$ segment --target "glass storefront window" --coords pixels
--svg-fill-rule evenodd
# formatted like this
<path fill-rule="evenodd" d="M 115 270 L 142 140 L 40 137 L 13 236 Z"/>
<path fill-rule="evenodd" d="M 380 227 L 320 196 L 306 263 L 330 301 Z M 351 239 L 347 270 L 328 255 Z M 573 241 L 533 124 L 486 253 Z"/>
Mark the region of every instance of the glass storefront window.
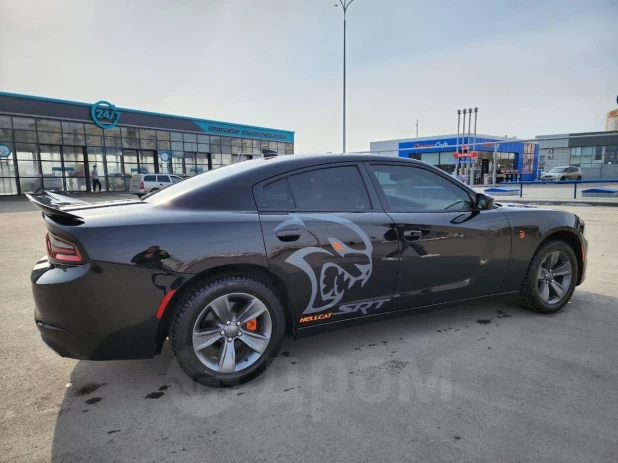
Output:
<path fill-rule="evenodd" d="M 212 135 L 210 136 L 211 140 L 211 144 L 220 144 L 221 140 L 222 139 L 218 136 L 212 136 Z"/>
<path fill-rule="evenodd" d="M 198 144 L 197 147 L 197 151 L 202 152 L 210 152 L 210 145 L 208 144 Z"/>
<path fill-rule="evenodd" d="M 0 116 L 0 129 L 10 129 L 12 128 L 11 117 L 9 116 Z"/>
<path fill-rule="evenodd" d="M 35 120 L 31 118 L 26 118 L 14 117 L 12 118 L 13 122 L 13 129 L 28 130 L 36 130 L 36 127 Z"/>
<path fill-rule="evenodd" d="M 158 141 L 157 144 L 158 149 L 161 150 L 170 150 L 171 148 L 171 143 L 168 141 Z"/>
<path fill-rule="evenodd" d="M 200 143 L 210 143 L 210 137 L 207 135 L 197 135 L 197 142 Z"/>
<path fill-rule="evenodd" d="M 594 147 L 582 147 L 581 150 L 581 158 L 580 165 L 584 167 L 588 167 L 592 164 L 592 160 L 594 152 Z"/>
<path fill-rule="evenodd" d="M 11 141 L 11 143 L 13 139 L 12 130 L 10 129 L 1 129 L 0 127 L 0 141 Z"/>
<path fill-rule="evenodd" d="M 103 136 L 103 129 L 93 124 L 85 124 L 85 131 L 86 135 Z"/>
<path fill-rule="evenodd" d="M 154 151 L 139 151 L 139 158 L 140 172 L 145 173 L 151 173 L 155 172 Z"/>
<path fill-rule="evenodd" d="M 34 131 L 18 130 L 14 130 L 14 132 L 15 142 L 32 143 L 36 143 L 37 139 L 36 132 Z"/>
<path fill-rule="evenodd" d="M 123 152 L 124 160 L 125 164 L 129 163 L 133 164 L 137 164 L 138 160 L 137 151 L 133 150 L 129 150 L 125 149 Z M 107 155 L 109 156 L 109 151 L 106 150 Z"/>
<path fill-rule="evenodd" d="M 85 145 L 85 136 L 83 135 L 71 134 L 63 133 L 63 143 L 66 145 Z"/>
<path fill-rule="evenodd" d="M 184 145 L 184 151 L 197 151 L 197 143 L 189 143 L 185 142 Z"/>
<path fill-rule="evenodd" d="M 89 165 L 98 164 L 99 171 L 102 172 L 101 166 L 104 164 L 103 149 L 102 147 L 87 147 L 87 156 Z"/>
<path fill-rule="evenodd" d="M 46 144 L 62 144 L 62 134 L 60 133 L 48 132 L 43 132 L 39 131 L 38 134 L 39 143 Z"/>
<path fill-rule="evenodd" d="M 185 143 L 197 143 L 197 134 L 185 133 L 183 135 L 183 139 Z"/>
<path fill-rule="evenodd" d="M 121 137 L 119 135 L 109 136 L 106 135 L 104 138 L 105 142 L 105 146 L 110 147 L 121 147 L 122 145 Z"/>
<path fill-rule="evenodd" d="M 232 154 L 238 154 L 242 152 L 242 147 L 238 145 L 232 145 Z"/>
<path fill-rule="evenodd" d="M 60 152 L 60 147 L 58 146 L 40 145 L 40 159 L 43 161 L 52 161 L 61 166 L 61 160 L 62 160 Z"/>
<path fill-rule="evenodd" d="M 229 137 L 221 137 L 221 144 L 224 145 L 231 145 L 231 138 Z"/>
<path fill-rule="evenodd" d="M 16 155 L 18 163 L 18 168 L 20 177 L 28 177 L 37 176 L 40 174 L 39 163 L 39 157 L 36 145 L 21 144 L 17 144 L 16 149 Z"/>
<path fill-rule="evenodd" d="M 618 145 L 607 145 L 609 146 L 605 146 L 605 164 L 618 164 Z"/>
<path fill-rule="evenodd" d="M 89 145 L 95 146 L 99 146 L 103 145 L 103 138 L 99 136 L 87 135 L 86 138 L 86 144 Z"/>
<path fill-rule="evenodd" d="M 162 141 L 169 141 L 170 139 L 170 133 L 166 131 L 157 131 L 156 135 L 157 140 Z"/>
<path fill-rule="evenodd" d="M 595 148 L 595 152 L 593 160 L 593 163 L 601 164 L 604 162 L 605 152 L 605 146 L 596 146 Z"/>
<path fill-rule="evenodd" d="M 211 154 L 212 162 L 213 164 L 217 164 L 218 165 L 222 164 L 222 157 L 220 153 L 213 153 Z"/>
<path fill-rule="evenodd" d="M 128 138 L 135 139 L 139 138 L 139 132 L 137 128 L 131 127 L 121 127 L 121 134 L 123 138 Z"/>
<path fill-rule="evenodd" d="M 170 135 L 170 140 L 173 141 L 183 141 L 182 133 L 176 132 L 171 132 Z"/>
<path fill-rule="evenodd" d="M 232 163 L 231 154 L 232 153 L 226 153 L 222 154 L 222 161 L 223 165 L 228 165 Z"/>
<path fill-rule="evenodd" d="M 63 133 L 67 134 L 82 135 L 83 137 L 84 131 L 84 125 L 83 123 L 71 122 L 62 121 L 62 129 Z"/>
<path fill-rule="evenodd" d="M 183 167 L 184 153 L 180 152 L 175 152 L 173 153 L 172 154 L 171 160 L 172 166 L 172 173 L 180 175 L 185 175 L 185 172 Z"/>
<path fill-rule="evenodd" d="M 156 141 L 155 139 L 146 139 L 140 138 L 140 145 L 142 148 L 155 149 L 156 149 L 157 146 Z"/>
<path fill-rule="evenodd" d="M 196 156 L 196 163 L 198 166 L 201 165 L 208 165 L 208 155 L 200 153 L 197 153 Z"/>
<path fill-rule="evenodd" d="M 155 130 L 147 129 L 139 129 L 139 136 L 141 140 L 141 138 L 152 139 L 156 138 L 156 135 Z"/>
<path fill-rule="evenodd" d="M 0 162 L 0 195 L 15 195 L 18 193 L 17 188 L 17 183 L 15 178 L 10 178 L 2 177 L 2 165 Z"/>
<path fill-rule="evenodd" d="M 243 139 L 242 142 L 242 146 L 243 152 L 249 153 L 254 151 L 253 150 L 252 140 L 248 139 Z"/>
<path fill-rule="evenodd" d="M 221 152 L 221 145 L 217 144 L 212 144 L 211 142 L 211 153 L 214 154 L 220 154 Z"/>
<path fill-rule="evenodd" d="M 178 142 L 172 141 L 171 144 L 171 149 L 177 151 L 183 151 L 183 144 L 182 142 Z"/>
<path fill-rule="evenodd" d="M 38 131 L 53 132 L 61 132 L 61 125 L 60 121 L 51 120 L 43 119 L 37 119 L 36 124 Z"/>
<path fill-rule="evenodd" d="M 138 148 L 139 146 L 139 139 L 135 138 L 123 138 L 122 141 L 122 146 L 125 148 Z"/>

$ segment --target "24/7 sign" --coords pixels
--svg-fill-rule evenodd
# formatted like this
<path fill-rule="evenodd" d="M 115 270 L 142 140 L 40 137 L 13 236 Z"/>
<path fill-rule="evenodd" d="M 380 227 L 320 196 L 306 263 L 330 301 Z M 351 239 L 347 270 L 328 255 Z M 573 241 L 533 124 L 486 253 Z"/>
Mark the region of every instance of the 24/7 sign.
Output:
<path fill-rule="evenodd" d="M 100 101 L 91 106 L 91 116 L 96 125 L 104 129 L 110 129 L 116 126 L 120 120 L 121 112 L 112 104 L 106 101 Z"/>

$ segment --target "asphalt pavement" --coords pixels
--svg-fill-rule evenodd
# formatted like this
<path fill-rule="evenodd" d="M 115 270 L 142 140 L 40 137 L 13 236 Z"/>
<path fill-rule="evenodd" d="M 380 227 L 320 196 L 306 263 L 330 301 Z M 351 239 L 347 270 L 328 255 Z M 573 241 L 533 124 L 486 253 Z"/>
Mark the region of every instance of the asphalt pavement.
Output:
<path fill-rule="evenodd" d="M 0 461 L 15 462 L 107 461 L 210 462 L 368 461 L 618 462 L 618 290 L 615 280 L 618 273 L 618 207 L 566 207 L 585 219 L 590 243 L 588 277 L 564 310 L 548 317 L 525 311 L 514 304 L 494 301 L 343 330 L 297 341 L 287 340 L 274 364 L 257 380 L 242 386 L 216 390 L 196 385 L 182 374 L 166 345 L 161 356 L 145 361 L 90 362 L 62 359 L 43 344 L 34 325 L 29 275 L 32 267 L 45 252 L 45 227 L 40 215 L 25 201 L 0 201 L 0 295 Z"/>

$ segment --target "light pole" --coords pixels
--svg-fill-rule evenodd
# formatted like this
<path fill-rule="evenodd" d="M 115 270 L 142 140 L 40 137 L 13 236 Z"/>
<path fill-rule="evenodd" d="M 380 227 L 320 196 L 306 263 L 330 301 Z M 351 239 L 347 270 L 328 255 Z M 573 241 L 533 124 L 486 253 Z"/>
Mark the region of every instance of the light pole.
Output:
<path fill-rule="evenodd" d="M 346 153 L 346 14 L 347 10 L 354 0 L 338 0 L 343 10 L 343 152 Z M 338 6 L 336 3 L 334 6 Z"/>

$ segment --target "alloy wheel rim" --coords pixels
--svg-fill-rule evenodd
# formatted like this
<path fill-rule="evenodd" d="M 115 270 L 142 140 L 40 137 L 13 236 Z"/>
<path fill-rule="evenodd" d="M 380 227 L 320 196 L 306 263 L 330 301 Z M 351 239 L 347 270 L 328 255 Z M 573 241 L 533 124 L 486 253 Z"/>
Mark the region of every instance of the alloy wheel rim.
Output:
<path fill-rule="evenodd" d="M 550 305 L 554 305 L 560 303 L 566 296 L 572 284 L 573 270 L 573 265 L 567 254 L 561 251 L 554 251 L 547 255 L 540 266 L 537 278 L 537 290 L 542 301 Z"/>
<path fill-rule="evenodd" d="M 268 346 L 272 335 L 272 319 L 266 306 L 259 298 L 246 293 L 231 293 L 219 297 L 212 301 L 202 310 L 194 325 L 192 335 L 192 343 L 194 351 L 197 357 L 204 366 L 219 373 L 233 373 L 246 369 L 255 363 L 262 355 Z M 254 326 L 247 326 L 247 322 Z"/>

